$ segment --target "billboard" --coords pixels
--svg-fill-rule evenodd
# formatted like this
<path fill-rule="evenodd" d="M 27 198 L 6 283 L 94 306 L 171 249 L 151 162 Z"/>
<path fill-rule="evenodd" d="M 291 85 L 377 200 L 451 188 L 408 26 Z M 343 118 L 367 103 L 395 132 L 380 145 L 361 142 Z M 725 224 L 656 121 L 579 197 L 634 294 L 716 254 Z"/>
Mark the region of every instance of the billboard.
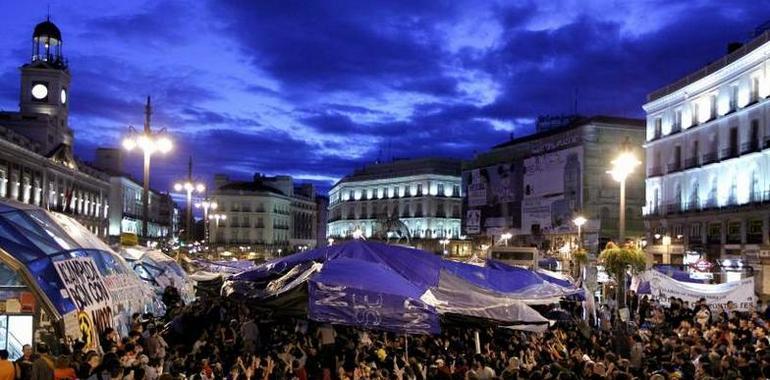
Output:
<path fill-rule="evenodd" d="M 523 185 L 521 227 L 523 232 L 550 232 L 569 231 L 573 228 L 571 222 L 576 211 L 581 209 L 582 203 L 583 146 L 577 146 L 570 148 L 559 150 L 532 156 L 524 160 Z"/>
<path fill-rule="evenodd" d="M 507 230 L 519 227 L 521 214 L 520 207 L 523 169 L 522 160 L 515 162 L 506 162 L 463 172 L 463 185 L 465 189 L 466 214 L 463 223 L 465 233 L 470 234 L 487 233 L 491 230 Z"/>

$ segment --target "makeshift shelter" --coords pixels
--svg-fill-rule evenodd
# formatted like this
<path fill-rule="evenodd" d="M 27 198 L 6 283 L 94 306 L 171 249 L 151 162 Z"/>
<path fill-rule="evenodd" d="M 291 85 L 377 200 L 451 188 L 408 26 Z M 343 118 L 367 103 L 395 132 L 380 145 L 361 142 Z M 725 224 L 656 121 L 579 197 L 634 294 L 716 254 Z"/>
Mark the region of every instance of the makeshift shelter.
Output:
<path fill-rule="evenodd" d="M 480 266 L 447 260 L 428 252 L 410 248 L 368 241 L 355 240 L 346 243 L 316 249 L 281 258 L 259 265 L 255 269 L 234 275 L 224 283 L 223 292 L 227 295 L 258 300 L 260 306 L 271 307 L 279 313 L 303 314 L 315 321 L 410 333 L 439 333 L 441 318 L 470 319 L 499 324 L 546 327 L 549 321 L 529 306 L 557 302 L 562 297 L 581 292 L 574 286 L 564 287 L 548 281 L 535 272 L 498 263 Z"/>
<path fill-rule="evenodd" d="M 152 287 L 156 295 L 160 298 L 167 286 L 172 286 L 178 289 L 183 301 L 186 303 L 192 302 L 195 298 L 194 289 L 195 283 L 178 263 L 171 257 L 158 250 L 140 246 L 125 246 L 120 249 L 121 255 L 139 278 Z"/>
<path fill-rule="evenodd" d="M 128 325 L 132 313 L 155 311 L 158 305 L 150 289 L 129 269 L 124 260 L 78 222 L 65 215 L 49 212 L 41 208 L 4 199 L 0 204 L 0 277 L 3 290 L 0 294 L 0 329 L 5 341 L 0 349 L 9 349 L 12 356 L 18 355 L 21 345 L 41 341 L 56 342 L 62 337 L 85 340 L 87 348 L 95 348 L 98 344 L 98 335 L 107 328 L 114 328 L 124 334 L 128 332 Z"/>

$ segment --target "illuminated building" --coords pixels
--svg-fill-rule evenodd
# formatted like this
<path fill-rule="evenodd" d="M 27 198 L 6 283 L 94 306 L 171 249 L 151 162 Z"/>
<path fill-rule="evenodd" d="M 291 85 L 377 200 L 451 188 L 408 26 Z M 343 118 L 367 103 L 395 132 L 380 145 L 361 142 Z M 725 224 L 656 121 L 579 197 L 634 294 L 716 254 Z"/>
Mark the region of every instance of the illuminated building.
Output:
<path fill-rule="evenodd" d="M 73 133 L 68 124 L 69 95 L 70 75 L 66 60 L 62 52 L 62 35 L 57 26 L 47 20 L 35 26 L 32 38 L 32 54 L 29 61 L 21 67 L 21 81 L 19 98 L 20 110 L 16 112 L 0 112 L 0 197 L 38 206 L 71 215 L 92 232 L 103 238 L 107 235 L 108 198 L 110 187 L 108 176 L 75 159 L 72 151 Z"/>
<path fill-rule="evenodd" d="M 770 132 L 767 115 L 770 110 L 770 74 L 767 67 L 770 53 L 770 33 L 765 32 L 742 46 L 728 46 L 728 54 L 697 71 L 648 95 L 648 101 L 644 106 L 647 115 L 646 172 L 646 204 L 644 209 L 654 261 L 666 263 L 681 263 L 683 251 L 697 251 L 714 261 L 728 259 L 757 258 L 768 255 L 768 235 L 770 215 Z M 670 245 L 663 246 L 663 238 L 670 239 Z"/>
<path fill-rule="evenodd" d="M 619 235 L 619 186 L 607 172 L 624 144 L 641 160 L 644 137 L 644 122 L 640 120 L 608 116 L 587 117 L 547 117 L 539 119 L 535 133 L 499 144 L 488 151 L 480 153 L 463 165 L 464 211 L 463 231 L 473 239 L 499 242 L 507 233 L 512 235 L 511 244 L 527 246 L 535 244 L 545 252 L 577 247 L 578 228 L 572 220 L 579 215 L 587 219 L 582 227 L 584 246 L 591 252 L 597 252 L 610 240 L 617 240 Z M 628 238 L 643 237 L 643 226 L 641 222 L 641 208 L 643 204 L 643 174 L 638 170 L 628 177 L 626 213 Z"/>
<path fill-rule="evenodd" d="M 225 216 L 219 220 L 209 220 L 210 242 L 213 246 L 230 248 L 243 246 L 248 247 L 250 251 L 272 255 L 314 248 L 317 241 L 316 236 L 318 217 L 315 189 L 312 184 L 295 184 L 291 176 L 281 176 L 269 177 L 256 173 L 252 181 L 232 181 L 224 175 L 216 175 L 215 180 L 215 190 L 211 196 L 211 201 L 217 203 L 217 215 Z"/>
<path fill-rule="evenodd" d="M 460 161 L 441 158 L 422 158 L 378 163 L 356 170 L 336 183 L 329 192 L 329 216 L 327 236 L 331 238 L 351 238 L 357 230 L 367 239 L 397 239 L 404 243 L 428 239 L 459 239 L 462 194 L 460 188 Z"/>

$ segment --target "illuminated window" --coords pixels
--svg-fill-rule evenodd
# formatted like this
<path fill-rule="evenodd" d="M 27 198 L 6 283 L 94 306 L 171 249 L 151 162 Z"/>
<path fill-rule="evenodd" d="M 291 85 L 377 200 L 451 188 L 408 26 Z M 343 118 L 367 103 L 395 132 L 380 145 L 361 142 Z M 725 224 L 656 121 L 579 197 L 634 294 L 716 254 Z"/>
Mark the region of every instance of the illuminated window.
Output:
<path fill-rule="evenodd" d="M 737 109 L 738 95 L 738 86 L 733 84 L 730 88 L 729 108 L 728 112 L 732 112 L 736 110 Z"/>
<path fill-rule="evenodd" d="M 751 81 L 750 98 L 750 102 L 752 103 L 758 101 L 759 95 L 759 77 L 753 77 Z"/>

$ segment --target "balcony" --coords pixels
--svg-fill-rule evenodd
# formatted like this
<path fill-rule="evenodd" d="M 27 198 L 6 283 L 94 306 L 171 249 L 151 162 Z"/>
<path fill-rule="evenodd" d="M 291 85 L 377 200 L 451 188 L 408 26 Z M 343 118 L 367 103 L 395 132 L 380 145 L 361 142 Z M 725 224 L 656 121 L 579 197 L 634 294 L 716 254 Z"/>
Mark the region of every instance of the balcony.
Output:
<path fill-rule="evenodd" d="M 684 164 L 684 169 L 688 169 L 700 166 L 699 158 L 696 156 L 691 158 L 685 159 Z"/>
<path fill-rule="evenodd" d="M 770 203 L 770 191 L 763 192 L 757 191 L 750 194 L 750 199 L 748 203 L 738 204 L 733 202 L 723 205 L 719 205 L 715 198 L 706 199 L 701 206 L 698 201 L 693 201 L 689 202 L 683 206 L 679 202 L 675 202 L 661 205 L 661 208 L 652 209 L 646 213 L 645 217 L 651 217 L 667 215 L 684 214 L 688 214 L 704 212 L 724 212 L 729 213 L 742 212 L 759 207 L 767 207 Z"/>
<path fill-rule="evenodd" d="M 710 152 L 712 153 L 707 153 L 702 156 L 702 161 L 701 165 L 704 165 L 716 162 L 718 161 L 718 156 L 717 152 Z"/>
<path fill-rule="evenodd" d="M 737 157 L 739 156 L 739 152 L 737 147 L 732 147 L 723 149 L 722 148 L 720 160 L 725 160 Z"/>
<path fill-rule="evenodd" d="M 653 166 L 655 167 L 650 167 L 648 171 L 648 177 L 654 177 L 661 176 L 663 173 L 662 167 L 658 166 Z"/>
<path fill-rule="evenodd" d="M 682 168 L 681 161 L 675 161 L 677 162 L 669 163 L 667 166 L 667 172 L 669 173 L 676 172 L 682 170 Z"/>
<path fill-rule="evenodd" d="M 668 134 L 671 135 L 678 133 L 682 131 L 681 126 L 680 124 L 672 124 L 670 133 Z"/>
<path fill-rule="evenodd" d="M 741 154 L 745 154 L 757 152 L 761 150 L 759 140 L 757 139 L 758 140 L 753 140 L 749 142 L 743 143 L 741 146 Z"/>

